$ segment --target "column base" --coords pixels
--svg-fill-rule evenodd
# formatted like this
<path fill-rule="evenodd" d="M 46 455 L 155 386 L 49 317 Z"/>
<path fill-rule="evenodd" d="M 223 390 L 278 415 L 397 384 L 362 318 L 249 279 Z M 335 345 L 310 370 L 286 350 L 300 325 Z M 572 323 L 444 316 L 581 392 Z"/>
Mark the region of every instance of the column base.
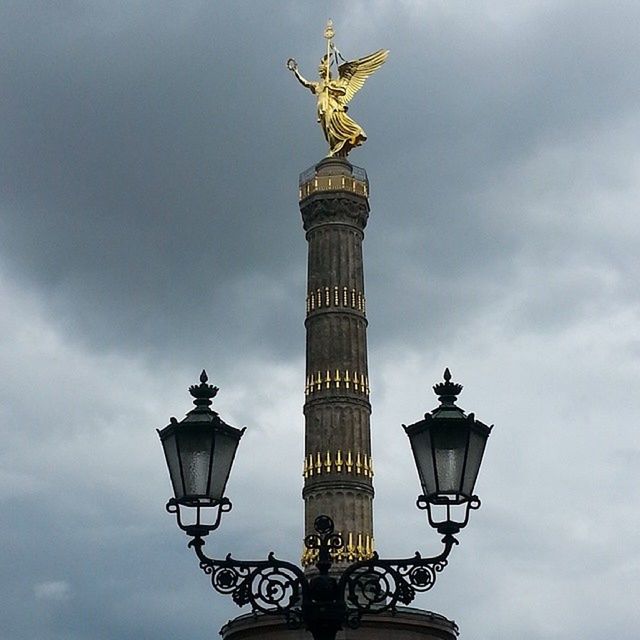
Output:
<path fill-rule="evenodd" d="M 439 614 L 415 608 L 400 607 L 395 615 L 387 613 L 363 617 L 361 626 L 357 629 L 344 629 L 338 632 L 337 640 L 456 640 L 459 634 L 457 625 L 452 621 Z M 275 616 L 246 614 L 231 620 L 222 627 L 220 634 L 224 640 L 306 640 L 312 640 L 311 634 L 303 629 L 293 630 L 287 629 L 283 621 Z"/>

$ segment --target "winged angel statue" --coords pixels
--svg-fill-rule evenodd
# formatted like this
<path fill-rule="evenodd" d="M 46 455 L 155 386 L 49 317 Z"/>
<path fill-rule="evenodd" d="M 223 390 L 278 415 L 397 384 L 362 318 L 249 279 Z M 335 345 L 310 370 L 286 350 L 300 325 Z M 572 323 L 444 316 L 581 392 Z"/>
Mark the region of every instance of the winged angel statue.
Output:
<path fill-rule="evenodd" d="M 320 61 L 318 82 L 307 81 L 299 72 L 297 62 L 292 58 L 287 61 L 287 67 L 304 87 L 308 88 L 317 97 L 317 117 L 329 146 L 329 156 L 345 157 L 354 148 L 363 144 L 367 137 L 362 127 L 347 115 L 348 104 L 365 83 L 366 79 L 386 61 L 389 51 L 382 49 L 356 60 L 350 61 L 344 60 L 332 41 L 334 34 L 332 22 L 328 22 L 324 36 L 327 40 L 327 52 Z M 338 71 L 338 79 L 332 79 L 331 68 L 334 62 Z M 344 61 L 338 65 L 338 56 Z"/>

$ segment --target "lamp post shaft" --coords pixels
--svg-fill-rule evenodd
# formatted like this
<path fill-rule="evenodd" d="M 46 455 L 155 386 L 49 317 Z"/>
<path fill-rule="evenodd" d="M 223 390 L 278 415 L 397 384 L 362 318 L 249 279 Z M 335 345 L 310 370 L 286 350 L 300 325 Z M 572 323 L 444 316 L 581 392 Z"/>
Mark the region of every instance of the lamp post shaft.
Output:
<path fill-rule="evenodd" d="M 311 630 L 312 635 L 315 640 L 335 640 L 337 633 L 340 629 L 318 629 L 316 630 Z"/>

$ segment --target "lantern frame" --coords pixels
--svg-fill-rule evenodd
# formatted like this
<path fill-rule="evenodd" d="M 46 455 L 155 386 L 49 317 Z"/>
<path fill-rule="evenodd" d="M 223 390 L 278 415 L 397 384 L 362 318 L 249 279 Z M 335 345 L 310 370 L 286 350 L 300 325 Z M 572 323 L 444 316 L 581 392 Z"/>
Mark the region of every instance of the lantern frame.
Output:
<path fill-rule="evenodd" d="M 185 418 L 179 422 L 172 417 L 168 426 L 157 431 L 162 444 L 174 494 L 166 506 L 167 511 L 176 515 L 178 526 L 191 535 L 204 535 L 218 528 L 222 514 L 229 511 L 233 505 L 224 495 L 239 443 L 245 429 L 238 429 L 227 424 L 210 408 L 211 400 L 218 393 L 218 388 L 208 384 L 207 373 L 203 370 L 200 379 L 200 385 L 192 385 L 188 390 L 194 398 L 195 408 L 188 412 Z M 192 517 L 186 518 L 188 512 Z"/>
<path fill-rule="evenodd" d="M 480 500 L 473 492 L 477 479 L 488 437 L 493 427 L 476 420 L 473 412 L 468 415 L 454 403 L 463 387 L 459 384 L 451 382 L 451 374 L 448 368 L 444 371 L 444 382 L 436 384 L 433 388 L 440 401 L 440 405 L 430 412 L 425 414 L 424 419 L 408 426 L 403 425 L 410 442 L 422 490 L 416 503 L 419 508 L 427 511 L 429 524 L 443 534 L 456 533 L 468 524 L 470 511 L 480 508 Z M 444 513 L 444 518 L 435 517 L 438 512 Z"/>

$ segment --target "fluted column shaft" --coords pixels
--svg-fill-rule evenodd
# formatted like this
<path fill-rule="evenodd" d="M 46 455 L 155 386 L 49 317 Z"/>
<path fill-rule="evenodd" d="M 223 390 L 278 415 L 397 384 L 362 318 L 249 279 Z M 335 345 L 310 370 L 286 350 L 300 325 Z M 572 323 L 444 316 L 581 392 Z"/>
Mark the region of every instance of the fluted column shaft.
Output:
<path fill-rule="evenodd" d="M 305 437 L 304 484 L 303 495 L 305 502 L 305 534 L 313 533 L 313 520 L 322 513 L 331 516 L 347 545 L 344 553 L 336 559 L 338 564 L 368 557 L 373 553 L 372 501 L 373 497 L 369 391 L 362 244 L 369 211 L 366 176 L 356 172 L 345 159 L 328 158 L 319 163 L 301 186 L 300 206 L 309 245 L 306 330 Z M 305 557 L 302 561 L 308 564 L 313 558 Z"/>

